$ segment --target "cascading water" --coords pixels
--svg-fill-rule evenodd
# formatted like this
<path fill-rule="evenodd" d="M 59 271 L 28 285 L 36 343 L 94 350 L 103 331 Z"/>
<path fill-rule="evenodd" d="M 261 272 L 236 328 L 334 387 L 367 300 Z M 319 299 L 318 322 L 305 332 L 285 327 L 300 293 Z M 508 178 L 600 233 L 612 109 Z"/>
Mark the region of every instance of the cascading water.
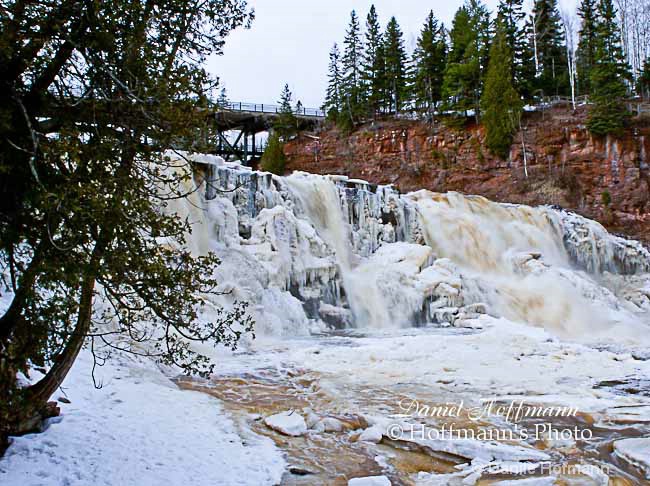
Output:
<path fill-rule="evenodd" d="M 338 189 L 331 179 L 303 173 L 297 173 L 286 178 L 285 181 L 300 204 L 302 211 L 309 219 L 327 243 L 334 248 L 345 293 L 356 323 L 361 326 L 388 327 L 390 324 L 387 311 L 381 293 L 372 277 L 371 269 L 359 262 L 359 258 L 353 253 L 351 243 L 351 230 L 343 215 Z"/>
<path fill-rule="evenodd" d="M 193 238 L 207 239 L 224 262 L 217 271 L 224 287 L 233 291 L 235 297 L 253 302 L 258 323 L 265 332 L 275 334 L 304 332 L 329 326 L 385 327 L 430 324 L 464 326 L 485 312 L 577 337 L 623 335 L 647 328 L 650 300 L 650 254 L 641 244 L 610 235 L 599 224 L 570 213 L 552 209 L 493 203 L 483 198 L 423 191 L 403 196 L 387 185 L 378 187 L 345 178 L 297 173 L 283 178 L 226 163 L 215 157 L 193 157 L 208 186 L 202 223 Z"/>

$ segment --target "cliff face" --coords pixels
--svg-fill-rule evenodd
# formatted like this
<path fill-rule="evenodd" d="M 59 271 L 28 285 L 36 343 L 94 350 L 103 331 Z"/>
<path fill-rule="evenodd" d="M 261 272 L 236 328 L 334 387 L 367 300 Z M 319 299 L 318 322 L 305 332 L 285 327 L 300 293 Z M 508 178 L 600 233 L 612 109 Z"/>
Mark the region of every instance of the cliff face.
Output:
<path fill-rule="evenodd" d="M 287 144 L 285 148 L 289 169 L 322 174 L 341 174 L 379 184 L 393 184 L 403 192 L 426 189 L 438 192 L 457 191 L 466 194 L 478 194 L 500 202 L 557 205 L 599 221 L 610 230 L 650 242 L 650 159 L 650 123 L 638 121 L 619 139 L 598 140 L 591 137 L 585 126 L 586 113 L 583 108 L 574 113 L 559 108 L 529 115 L 524 120 L 524 129 L 516 135 L 509 159 L 505 161 L 493 157 L 484 146 L 484 132 L 481 127 L 469 126 L 462 129 L 451 129 L 440 123 L 429 124 L 409 121 L 384 121 L 364 126 L 346 137 L 334 129 L 321 132 L 317 138 L 303 136 Z"/>

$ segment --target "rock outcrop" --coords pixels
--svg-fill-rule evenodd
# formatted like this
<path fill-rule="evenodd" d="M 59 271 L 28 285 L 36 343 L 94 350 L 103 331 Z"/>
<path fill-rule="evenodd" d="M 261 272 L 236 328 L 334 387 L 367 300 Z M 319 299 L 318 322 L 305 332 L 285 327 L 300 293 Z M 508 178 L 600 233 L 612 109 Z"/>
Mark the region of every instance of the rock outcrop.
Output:
<path fill-rule="evenodd" d="M 560 206 L 601 222 L 608 230 L 650 242 L 650 162 L 647 157 L 650 152 L 650 124 L 639 120 L 619 139 L 596 140 L 586 130 L 586 111 L 584 107 L 571 114 L 567 108 L 557 108 L 541 113 L 529 113 L 525 118 L 525 131 L 517 134 L 508 160 L 498 160 L 485 149 L 483 128 L 472 125 L 460 130 L 449 128 L 441 123 L 429 124 L 404 120 L 398 121 L 381 121 L 361 127 L 347 137 L 334 129 L 321 132 L 318 139 L 300 138 L 287 144 L 288 170 L 300 170 L 322 174 L 343 174 L 353 178 L 362 178 L 374 184 L 393 184 L 404 192 L 423 189 L 439 192 L 456 191 L 466 194 L 478 194 L 495 201 L 520 203 L 532 205 L 548 204 Z M 524 145 L 526 154 L 525 161 L 529 177 L 524 176 Z"/>

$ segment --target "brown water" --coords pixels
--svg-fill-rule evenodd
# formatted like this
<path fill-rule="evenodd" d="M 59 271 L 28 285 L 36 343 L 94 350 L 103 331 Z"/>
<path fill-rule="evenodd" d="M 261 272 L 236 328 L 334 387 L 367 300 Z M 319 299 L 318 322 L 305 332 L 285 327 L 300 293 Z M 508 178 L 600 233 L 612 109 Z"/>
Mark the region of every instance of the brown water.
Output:
<path fill-rule="evenodd" d="M 445 404 L 441 397 L 427 396 L 420 387 L 412 389 L 407 385 L 376 389 L 362 388 L 329 376 L 299 369 L 281 372 L 274 369 L 262 369 L 249 374 L 217 376 L 208 381 L 185 378 L 178 378 L 177 383 L 181 388 L 205 392 L 220 399 L 239 424 L 273 440 L 286 455 L 289 468 L 282 481 L 286 486 L 319 485 L 346 485 L 349 478 L 384 474 L 389 477 L 393 485 L 415 485 L 415 474 L 421 471 L 445 474 L 457 471 L 454 466 L 468 461 L 464 458 L 447 454 L 433 454 L 407 443 L 384 438 L 380 444 L 357 441 L 359 432 L 368 426 L 364 416 L 373 415 L 385 416 L 400 413 L 399 402 L 404 399 L 418 401 L 432 406 Z M 575 426 L 592 431 L 595 440 L 558 447 L 544 440 L 529 444 L 551 454 L 553 467 L 584 463 L 608 465 L 610 469 L 610 485 L 639 485 L 650 484 L 639 472 L 613 454 L 612 443 L 619 438 L 637 437 L 649 432 L 646 424 L 616 424 L 606 427 L 594 425 L 595 418 L 584 413 L 573 417 L 551 419 L 555 428 L 570 428 Z M 338 432 L 309 433 L 300 437 L 288 437 L 270 429 L 264 424 L 263 417 L 294 409 L 302 414 L 308 408 L 319 416 L 336 418 L 343 423 L 343 430 Z M 418 417 L 418 421 L 433 427 L 452 424 L 457 428 L 478 430 L 503 427 L 503 424 L 471 421 L 465 412 L 458 417 Z M 563 469 L 559 484 L 589 485 L 597 483 L 571 469 Z M 476 484 L 489 485 L 504 479 L 512 479 L 532 476 L 485 475 Z M 536 420 L 524 420 L 521 425 L 528 428 L 534 428 Z"/>

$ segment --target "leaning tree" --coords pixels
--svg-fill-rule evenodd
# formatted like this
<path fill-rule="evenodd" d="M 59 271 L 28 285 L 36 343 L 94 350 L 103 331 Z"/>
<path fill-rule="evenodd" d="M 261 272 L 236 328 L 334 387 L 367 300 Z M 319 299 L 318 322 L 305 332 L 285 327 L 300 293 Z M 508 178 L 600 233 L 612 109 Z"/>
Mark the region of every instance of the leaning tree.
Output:
<path fill-rule="evenodd" d="M 1 291 L 7 305 L 0 318 L 0 439 L 37 428 L 43 418 L 53 412 L 47 400 L 60 385 L 85 342 L 93 348 L 96 360 L 99 347 L 155 356 L 161 362 L 176 364 L 186 373 L 209 373 L 212 366 L 207 357 L 192 350 L 191 341 L 213 341 L 232 346 L 252 327 L 243 303 L 211 312 L 211 323 L 202 318 L 201 309 L 217 290 L 213 267 L 219 262 L 214 255 L 195 256 L 183 246 L 192 225 L 164 206 L 188 195 L 190 172 L 160 156 L 168 149 L 197 150 L 209 127 L 207 120 L 216 83 L 202 67 L 207 55 L 220 53 L 229 31 L 249 24 L 254 16 L 244 0 L 40 0 L 1 0 L 0 7 L 0 239 Z M 34 367 L 45 373 L 36 381 Z M 21 378 L 32 374 L 29 386 Z"/>

